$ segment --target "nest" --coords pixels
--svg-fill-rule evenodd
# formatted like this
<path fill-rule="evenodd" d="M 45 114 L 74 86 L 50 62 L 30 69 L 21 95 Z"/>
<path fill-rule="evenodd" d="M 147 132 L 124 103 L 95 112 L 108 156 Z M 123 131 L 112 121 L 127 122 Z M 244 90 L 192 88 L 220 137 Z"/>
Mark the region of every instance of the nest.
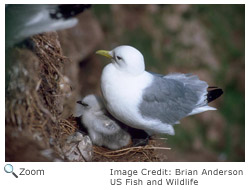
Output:
<path fill-rule="evenodd" d="M 111 150 L 107 148 L 94 145 L 93 146 L 93 156 L 92 161 L 97 162 L 127 162 L 125 161 L 134 162 L 152 162 L 161 161 L 159 156 L 155 150 L 167 151 L 172 149 L 170 148 L 164 147 L 160 147 L 156 146 L 157 144 L 156 140 L 150 140 L 148 145 L 144 146 L 139 146 L 133 147 L 131 142 L 128 146 L 118 150 Z M 79 126 L 76 118 L 72 116 L 71 115 L 68 119 L 64 119 L 60 121 L 60 127 L 62 130 L 63 134 L 67 135 L 71 135 L 77 131 L 80 130 L 80 126 Z"/>

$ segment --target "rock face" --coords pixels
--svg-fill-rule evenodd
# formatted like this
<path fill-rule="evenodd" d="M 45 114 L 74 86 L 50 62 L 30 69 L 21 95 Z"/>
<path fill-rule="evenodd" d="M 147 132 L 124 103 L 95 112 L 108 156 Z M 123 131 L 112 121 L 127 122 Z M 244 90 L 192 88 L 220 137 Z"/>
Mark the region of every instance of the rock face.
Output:
<path fill-rule="evenodd" d="M 102 30 L 99 23 L 92 14 L 90 10 L 88 10 L 78 16 L 78 23 L 75 27 L 64 30 L 58 31 L 59 38 L 64 55 L 70 58 L 72 64 L 64 66 L 67 76 L 71 76 L 73 81 L 77 81 L 74 85 L 74 90 L 78 91 L 79 99 L 83 97 L 84 95 L 95 92 L 96 93 L 100 93 L 95 90 L 99 88 L 99 81 L 103 64 L 99 62 L 95 55 L 95 50 L 96 52 L 98 46 L 104 37 Z M 78 73 L 78 75 L 74 74 Z"/>
<path fill-rule="evenodd" d="M 73 112 L 76 100 L 80 95 L 81 89 L 78 80 L 80 62 L 93 53 L 102 36 L 101 30 L 97 22 L 93 17 L 90 12 L 87 11 L 79 16 L 79 24 L 74 28 L 62 31 L 59 34 L 56 32 L 45 33 L 33 36 L 17 47 L 6 49 L 6 150 L 6 161 L 42 161 L 46 160 L 50 161 L 54 159 L 38 159 L 39 156 L 33 156 L 29 153 L 35 150 L 22 147 L 22 155 L 31 155 L 31 157 L 20 157 L 19 145 L 26 142 L 24 136 L 28 136 L 28 142 L 37 146 L 41 150 L 48 150 L 58 144 L 74 131 L 68 131 L 60 126 L 60 121 L 70 116 Z M 86 153 L 92 145 L 86 146 L 87 136 L 77 143 L 80 157 L 84 157 L 86 161 L 92 158 Z M 80 159 L 71 159 L 69 155 L 66 160 L 84 161 Z"/>
<path fill-rule="evenodd" d="M 64 30 L 58 31 L 58 33 L 60 41 L 63 51 L 64 55 L 70 58 L 72 62 L 79 62 L 87 58 L 89 55 L 94 53 L 96 47 L 100 42 L 103 38 L 103 34 L 100 26 L 97 20 L 93 17 L 92 13 L 88 10 L 78 16 L 78 23 L 75 27 Z"/>
<path fill-rule="evenodd" d="M 92 157 L 92 143 L 89 137 L 90 136 L 84 135 L 78 132 L 75 133 L 69 136 L 68 137 L 62 147 L 61 157 L 69 161 L 91 161 Z"/>
<path fill-rule="evenodd" d="M 29 40 L 29 45 L 24 48 L 15 48 L 7 50 L 7 74 L 8 78 L 6 81 L 6 128 L 10 129 L 6 135 L 12 135 L 10 133 L 14 133 L 17 129 L 22 132 L 29 133 L 33 140 L 35 140 L 37 136 L 44 148 L 49 148 L 49 143 L 48 139 L 52 136 L 55 136 L 60 129 L 58 121 L 64 110 L 64 105 L 68 97 L 64 95 L 60 87 L 60 83 L 64 76 L 63 66 L 71 61 L 61 54 L 62 52 L 57 33 L 53 32 L 34 36 Z M 6 149 L 10 148 L 15 145 L 8 142 L 6 142 Z M 72 92 L 70 98 L 74 100 L 74 95 Z M 21 134 L 17 133 L 17 138 L 22 136 Z"/>

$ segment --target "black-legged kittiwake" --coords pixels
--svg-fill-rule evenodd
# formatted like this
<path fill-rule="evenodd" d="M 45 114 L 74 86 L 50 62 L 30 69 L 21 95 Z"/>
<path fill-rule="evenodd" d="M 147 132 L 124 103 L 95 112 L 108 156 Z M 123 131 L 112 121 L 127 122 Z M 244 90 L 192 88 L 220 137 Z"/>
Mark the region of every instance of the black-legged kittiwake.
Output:
<path fill-rule="evenodd" d="M 47 5 L 43 4 L 14 4 L 5 6 L 6 18 L 6 47 L 8 48 L 20 42 L 26 38 L 36 34 L 69 28 L 75 26 L 79 20 L 73 17 L 82 12 L 86 9 L 90 7 L 90 5 L 65 4 L 57 5 L 51 4 Z"/>
<path fill-rule="evenodd" d="M 117 122 L 113 119 L 112 120 L 111 115 L 109 116 L 106 110 L 100 97 L 99 97 L 95 95 L 89 95 L 85 97 L 82 100 L 77 102 L 77 103 L 81 104 L 81 109 L 78 108 L 78 113 L 77 115 L 81 116 L 81 121 L 86 128 L 93 143 L 99 146 L 104 146 L 110 149 L 114 150 L 119 149 L 129 144 L 131 139 L 130 134 L 121 128 Z"/>
<path fill-rule="evenodd" d="M 96 53 L 107 57 L 111 59 L 112 63 L 106 65 L 102 72 L 101 81 L 101 89 L 105 105 L 109 112 L 117 119 L 131 127 L 141 129 L 146 131 L 150 134 L 158 134 L 160 133 L 174 135 L 175 133 L 173 125 L 179 123 L 179 120 L 187 116 L 210 110 L 217 110 L 215 108 L 208 106 L 208 103 L 219 97 L 223 93 L 222 90 L 217 88 L 207 91 L 208 85 L 205 81 L 201 81 L 196 75 L 175 73 L 163 76 L 165 75 L 156 74 L 145 71 L 144 57 L 135 47 L 125 46 L 120 46 L 110 51 L 102 50 L 97 51 Z"/>

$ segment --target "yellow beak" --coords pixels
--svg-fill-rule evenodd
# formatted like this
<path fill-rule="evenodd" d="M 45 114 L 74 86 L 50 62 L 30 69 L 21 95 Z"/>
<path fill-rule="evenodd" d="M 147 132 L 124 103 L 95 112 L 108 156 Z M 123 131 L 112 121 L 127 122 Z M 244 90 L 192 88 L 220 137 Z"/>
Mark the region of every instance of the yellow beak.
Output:
<path fill-rule="evenodd" d="M 109 51 L 103 50 L 100 50 L 96 51 L 96 54 L 98 54 L 106 57 L 111 59 L 112 57 L 109 53 Z"/>

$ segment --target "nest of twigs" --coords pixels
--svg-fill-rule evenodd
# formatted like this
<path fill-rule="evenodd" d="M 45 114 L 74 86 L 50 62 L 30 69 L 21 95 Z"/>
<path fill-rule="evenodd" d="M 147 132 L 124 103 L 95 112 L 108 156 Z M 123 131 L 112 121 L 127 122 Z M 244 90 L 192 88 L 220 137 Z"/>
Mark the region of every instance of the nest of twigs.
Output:
<path fill-rule="evenodd" d="M 153 162 L 160 161 L 159 155 L 154 151 L 157 150 L 170 150 L 170 148 L 162 147 L 155 147 L 153 141 L 150 141 L 149 145 L 132 147 L 126 147 L 119 150 L 110 150 L 106 148 L 102 147 L 95 146 L 93 147 L 94 151 L 94 154 L 93 161 L 108 161 L 127 162 L 125 161 L 134 162 Z"/>
<path fill-rule="evenodd" d="M 119 162 L 127 162 L 125 161 L 134 162 L 153 162 L 160 161 L 159 155 L 158 154 L 155 150 L 165 151 L 169 151 L 170 149 L 171 148 L 157 146 L 156 140 L 149 140 L 149 144 L 144 146 L 135 146 L 137 147 L 132 146 L 132 142 L 126 147 L 122 148 L 118 150 L 111 150 L 107 148 L 94 145 L 93 146 L 93 156 L 92 161 L 97 162 L 114 162 L 112 161 Z M 60 122 L 60 126 L 61 130 L 65 136 L 71 135 L 75 132 L 81 129 L 78 122 L 76 118 L 72 116 L 71 116 L 67 119 L 62 119 Z"/>

